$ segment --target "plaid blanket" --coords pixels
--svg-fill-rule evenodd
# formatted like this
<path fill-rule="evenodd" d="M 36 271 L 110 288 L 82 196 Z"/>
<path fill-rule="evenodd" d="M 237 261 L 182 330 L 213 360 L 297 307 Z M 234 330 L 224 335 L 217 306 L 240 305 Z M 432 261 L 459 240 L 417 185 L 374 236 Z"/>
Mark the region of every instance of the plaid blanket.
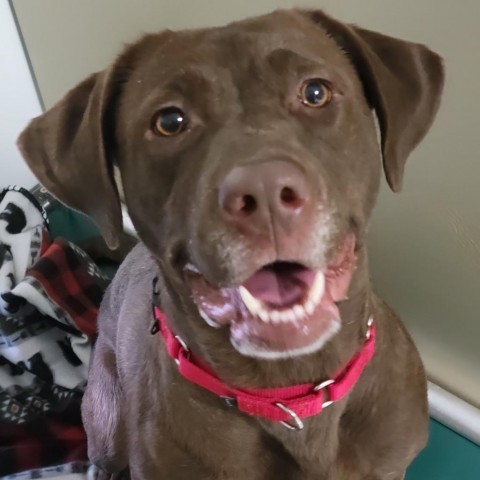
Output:
<path fill-rule="evenodd" d="M 75 245 L 61 238 L 50 239 L 46 214 L 28 191 L 13 187 L 0 192 L 0 477 L 21 471 L 86 460 L 86 440 L 80 417 L 80 402 L 86 383 L 89 360 L 95 333 L 98 307 L 109 280 L 87 254 Z"/>

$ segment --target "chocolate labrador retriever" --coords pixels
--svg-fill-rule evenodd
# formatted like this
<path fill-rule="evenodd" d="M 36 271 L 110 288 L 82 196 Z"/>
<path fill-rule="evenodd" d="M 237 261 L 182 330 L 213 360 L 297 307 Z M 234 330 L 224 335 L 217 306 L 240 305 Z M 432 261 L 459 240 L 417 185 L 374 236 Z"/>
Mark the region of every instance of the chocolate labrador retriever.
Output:
<path fill-rule="evenodd" d="M 91 460 L 108 473 L 139 479 L 308 480 L 402 480 L 408 465 L 426 443 L 428 422 L 425 374 L 417 351 L 398 317 L 374 294 L 369 280 L 365 234 L 380 183 L 381 161 L 391 189 L 400 190 L 406 158 L 430 129 L 439 105 L 444 77 L 441 58 L 426 47 L 342 23 L 319 11 L 280 11 L 217 28 L 151 34 L 125 49 L 111 67 L 86 79 L 50 110 L 31 122 L 18 141 L 24 157 L 43 185 L 65 203 L 93 217 L 111 248 L 116 247 L 122 227 L 121 207 L 112 168 L 120 170 L 127 207 L 142 242 L 128 255 L 105 297 L 99 317 L 99 332 L 83 407 Z"/>

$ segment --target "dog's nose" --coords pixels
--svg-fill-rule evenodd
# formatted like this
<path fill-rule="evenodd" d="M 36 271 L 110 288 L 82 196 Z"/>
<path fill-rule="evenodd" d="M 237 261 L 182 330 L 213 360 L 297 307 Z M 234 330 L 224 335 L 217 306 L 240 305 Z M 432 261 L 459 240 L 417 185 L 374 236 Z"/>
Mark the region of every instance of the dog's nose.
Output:
<path fill-rule="evenodd" d="M 222 212 L 225 218 L 230 222 L 235 224 L 246 233 L 257 233 L 261 231 L 270 231 L 271 227 L 276 228 L 281 227 L 283 231 L 289 227 L 293 227 L 309 202 L 311 193 L 306 176 L 299 168 L 290 162 L 282 160 L 277 160 L 237 167 L 231 170 L 225 178 L 220 188 L 219 199 Z"/>

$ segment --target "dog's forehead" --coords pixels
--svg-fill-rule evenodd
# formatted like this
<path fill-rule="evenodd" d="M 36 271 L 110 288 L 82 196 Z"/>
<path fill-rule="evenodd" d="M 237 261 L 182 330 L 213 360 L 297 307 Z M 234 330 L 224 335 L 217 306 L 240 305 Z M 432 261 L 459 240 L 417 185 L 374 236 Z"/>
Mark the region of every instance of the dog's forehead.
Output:
<path fill-rule="evenodd" d="M 330 50 L 336 51 L 338 48 L 323 28 L 315 24 L 305 16 L 297 12 L 285 11 L 279 11 L 270 14 L 238 22 L 206 32 L 212 43 L 216 44 L 219 49 L 232 47 L 243 51 L 247 54 L 266 56 L 273 50 L 284 49 L 290 49 L 304 53 L 309 52 L 314 56 L 319 55 L 322 50 L 328 55 Z"/>
<path fill-rule="evenodd" d="M 348 63 L 345 55 L 326 31 L 302 15 L 283 11 L 230 24 L 223 27 L 182 31 L 167 31 L 151 38 L 151 48 L 142 51 L 141 56 L 147 55 L 148 59 L 142 65 L 142 70 L 157 69 L 166 75 L 170 72 L 181 71 L 187 67 L 194 67 L 198 70 L 207 69 L 210 73 L 216 69 L 225 70 L 248 68 L 254 63 L 260 65 L 278 52 L 291 52 L 290 58 L 299 62 L 324 63 Z"/>

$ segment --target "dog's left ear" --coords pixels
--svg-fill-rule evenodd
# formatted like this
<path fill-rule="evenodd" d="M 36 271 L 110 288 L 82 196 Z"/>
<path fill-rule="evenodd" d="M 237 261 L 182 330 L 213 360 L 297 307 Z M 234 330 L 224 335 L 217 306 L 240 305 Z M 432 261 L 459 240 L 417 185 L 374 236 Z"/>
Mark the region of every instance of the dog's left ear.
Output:
<path fill-rule="evenodd" d="M 325 29 L 349 56 L 363 84 L 367 100 L 375 110 L 379 121 L 384 168 L 388 183 L 393 191 L 397 192 L 401 190 L 404 168 L 408 156 L 428 132 L 439 108 L 444 82 L 444 71 L 442 58 L 423 45 L 405 41 L 339 22 L 320 11 L 302 11 L 311 19 Z"/>
<path fill-rule="evenodd" d="M 65 97 L 49 110 L 32 121 L 21 134 L 17 143 L 27 164 L 44 187 L 63 203 L 90 216 L 99 228 L 108 246 L 112 249 L 117 249 L 122 229 L 122 219 L 120 202 L 117 188 L 113 178 L 113 121 L 111 113 L 116 95 L 117 69 L 114 65 L 108 70 L 92 75 L 68 92 Z"/>

